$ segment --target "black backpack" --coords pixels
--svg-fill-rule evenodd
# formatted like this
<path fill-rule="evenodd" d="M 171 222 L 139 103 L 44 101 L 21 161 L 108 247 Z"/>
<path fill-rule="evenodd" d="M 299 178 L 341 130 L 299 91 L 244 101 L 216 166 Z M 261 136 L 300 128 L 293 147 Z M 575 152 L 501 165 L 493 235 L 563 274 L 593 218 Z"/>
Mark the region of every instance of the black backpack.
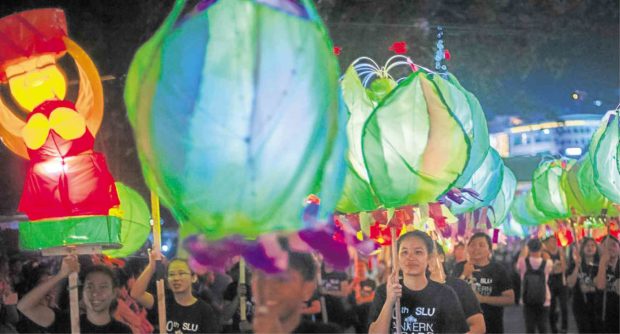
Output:
<path fill-rule="evenodd" d="M 524 305 L 543 305 L 546 298 L 546 283 L 547 285 L 545 274 L 546 260 L 543 261 L 538 269 L 534 270 L 531 265 L 528 258 L 525 259 L 526 267 L 526 271 L 523 280 L 522 296 Z"/>

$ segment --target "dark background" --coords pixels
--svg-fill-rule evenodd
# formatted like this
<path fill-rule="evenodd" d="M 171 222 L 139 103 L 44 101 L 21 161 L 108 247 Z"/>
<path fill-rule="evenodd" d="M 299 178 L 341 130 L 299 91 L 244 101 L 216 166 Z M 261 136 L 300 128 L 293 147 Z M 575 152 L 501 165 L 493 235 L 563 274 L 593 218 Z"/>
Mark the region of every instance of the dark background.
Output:
<path fill-rule="evenodd" d="M 339 59 L 343 69 L 359 56 L 369 56 L 382 65 L 393 53 L 387 49 L 396 41 L 406 41 L 409 49 L 408 55 L 419 64 L 433 69 L 437 27 L 444 27 L 444 44 L 453 57 L 446 64 L 466 88 L 478 96 L 490 122 L 497 116 L 512 115 L 530 120 L 551 119 L 559 115 L 574 113 L 603 113 L 618 104 L 620 94 L 619 25 L 620 1 L 606 0 L 470 0 L 320 0 L 315 2 L 335 44 L 343 49 Z M 105 117 L 96 141 L 96 149 L 105 153 L 111 171 L 115 178 L 142 193 L 148 202 L 148 190 L 143 181 L 131 129 L 127 120 L 123 99 L 124 80 L 131 60 L 137 48 L 150 37 L 171 9 L 173 0 L 116 0 L 68 1 L 0 0 L 0 17 L 29 8 L 57 7 L 65 9 L 69 27 L 69 35 L 90 55 L 102 75 L 113 79 L 104 81 Z M 0 216 L 14 215 L 17 207 L 27 163 L 0 145 Z M 574 101 L 569 96 L 575 89 L 584 92 L 582 100 Z M 161 215 L 171 228 L 176 223 L 165 209 Z M 188 9 L 199 1 L 188 1 Z M 601 100 L 602 106 L 595 106 L 594 100 Z"/>

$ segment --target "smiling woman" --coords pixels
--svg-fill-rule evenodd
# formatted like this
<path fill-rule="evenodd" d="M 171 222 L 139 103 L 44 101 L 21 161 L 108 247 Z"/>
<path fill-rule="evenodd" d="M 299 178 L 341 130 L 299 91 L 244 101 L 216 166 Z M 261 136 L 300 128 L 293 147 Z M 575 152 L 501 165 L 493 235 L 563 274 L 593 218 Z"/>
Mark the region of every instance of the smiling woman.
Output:
<path fill-rule="evenodd" d="M 197 277 L 190 268 L 186 260 L 178 258 L 174 258 L 168 264 L 167 275 L 168 286 L 173 295 L 166 297 L 166 332 L 170 333 L 183 332 L 211 333 L 219 331 L 220 327 L 212 307 L 204 301 L 195 297 L 192 290 L 192 284 L 197 281 Z M 152 294 L 145 291 L 148 285 L 155 272 L 156 261 L 162 257 L 160 253 L 155 251 L 150 254 L 149 263 L 144 271 L 132 286 L 130 293 L 133 298 L 148 309 L 153 309 L 148 313 L 153 314 L 158 314 L 157 304 Z M 158 332 L 157 328 L 154 332 Z"/>
<path fill-rule="evenodd" d="M 462 309 L 455 293 L 452 289 L 445 285 L 428 280 L 426 274 L 433 250 L 433 241 L 427 234 L 421 231 L 413 231 L 403 235 L 398 239 L 399 262 L 404 277 L 399 280 L 396 274 L 392 274 L 387 283 L 379 286 L 372 304 L 369 318 L 372 322 L 369 329 L 369 333 L 396 333 L 396 323 L 392 321 L 393 309 L 397 299 L 400 299 L 401 327 L 402 332 L 424 332 L 431 333 L 456 332 L 463 333 L 469 331 Z"/>

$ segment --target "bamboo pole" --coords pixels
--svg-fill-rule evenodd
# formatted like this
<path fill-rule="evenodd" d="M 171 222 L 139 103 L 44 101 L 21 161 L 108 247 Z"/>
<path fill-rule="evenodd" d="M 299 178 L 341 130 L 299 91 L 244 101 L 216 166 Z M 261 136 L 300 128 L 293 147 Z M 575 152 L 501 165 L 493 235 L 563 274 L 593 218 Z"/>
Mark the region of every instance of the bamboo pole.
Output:
<path fill-rule="evenodd" d="M 246 304 L 247 298 L 245 293 L 244 293 L 239 296 L 240 318 L 241 321 L 247 321 L 247 317 L 246 310 L 247 306 Z M 245 285 L 246 283 L 246 266 L 245 261 L 243 257 L 241 257 L 239 263 L 239 285 Z"/>
<path fill-rule="evenodd" d="M 71 332 L 74 334 L 80 334 L 80 321 L 79 304 L 78 281 L 78 272 L 71 272 L 68 278 L 69 279 L 70 301 L 70 310 Z M 75 250 L 72 248 L 69 253 L 71 255 L 75 255 Z"/>
<path fill-rule="evenodd" d="M 392 240 L 391 248 L 392 252 L 392 265 L 393 271 L 396 275 L 396 279 L 398 280 L 399 266 L 398 261 L 397 238 L 397 233 L 395 227 L 390 227 L 391 236 Z M 395 304 L 396 324 L 396 334 L 401 334 L 401 306 L 400 299 L 398 299 Z"/>
<path fill-rule="evenodd" d="M 325 296 L 321 292 L 319 297 L 321 308 L 322 323 L 328 323 L 328 313 L 327 315 Z M 322 267 L 321 263 L 318 263 L 318 269 L 316 275 L 317 287 L 319 291 L 322 291 L 322 279 L 321 270 L 320 268 Z"/>
<path fill-rule="evenodd" d="M 159 253 L 161 253 L 161 232 L 160 207 L 159 198 L 155 192 L 151 191 L 151 205 L 153 225 L 153 249 Z M 158 277 L 156 283 L 157 295 L 159 333 L 163 334 L 167 333 L 166 323 L 167 325 L 166 316 L 165 290 L 164 280 L 162 277 Z M 157 261 L 159 266 L 161 262 L 161 258 Z"/>

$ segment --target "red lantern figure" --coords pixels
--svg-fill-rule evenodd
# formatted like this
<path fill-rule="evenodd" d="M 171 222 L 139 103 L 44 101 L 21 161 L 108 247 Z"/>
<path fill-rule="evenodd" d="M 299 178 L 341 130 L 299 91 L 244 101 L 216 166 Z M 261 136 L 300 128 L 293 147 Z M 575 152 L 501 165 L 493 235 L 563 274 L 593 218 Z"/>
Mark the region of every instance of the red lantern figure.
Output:
<path fill-rule="evenodd" d="M 100 79 L 95 66 L 82 49 L 67 37 L 67 28 L 64 12 L 59 9 L 39 9 L 17 13 L 0 19 L 0 81 L 8 84 L 12 99 L 22 110 L 12 110 L 0 99 L 0 137 L 5 145 L 16 154 L 30 160 L 19 208 L 32 221 L 65 221 L 69 218 L 82 217 L 107 217 L 111 209 L 118 206 L 119 202 L 113 178 L 109 172 L 103 154 L 93 151 L 94 138 L 101 124 L 103 113 L 103 96 Z M 56 61 L 66 54 L 73 56 L 80 78 L 78 97 L 75 103 L 65 100 L 67 81 Z M 48 229 L 46 225 L 33 226 L 34 229 Z M 62 240 L 64 246 L 68 240 Z"/>

